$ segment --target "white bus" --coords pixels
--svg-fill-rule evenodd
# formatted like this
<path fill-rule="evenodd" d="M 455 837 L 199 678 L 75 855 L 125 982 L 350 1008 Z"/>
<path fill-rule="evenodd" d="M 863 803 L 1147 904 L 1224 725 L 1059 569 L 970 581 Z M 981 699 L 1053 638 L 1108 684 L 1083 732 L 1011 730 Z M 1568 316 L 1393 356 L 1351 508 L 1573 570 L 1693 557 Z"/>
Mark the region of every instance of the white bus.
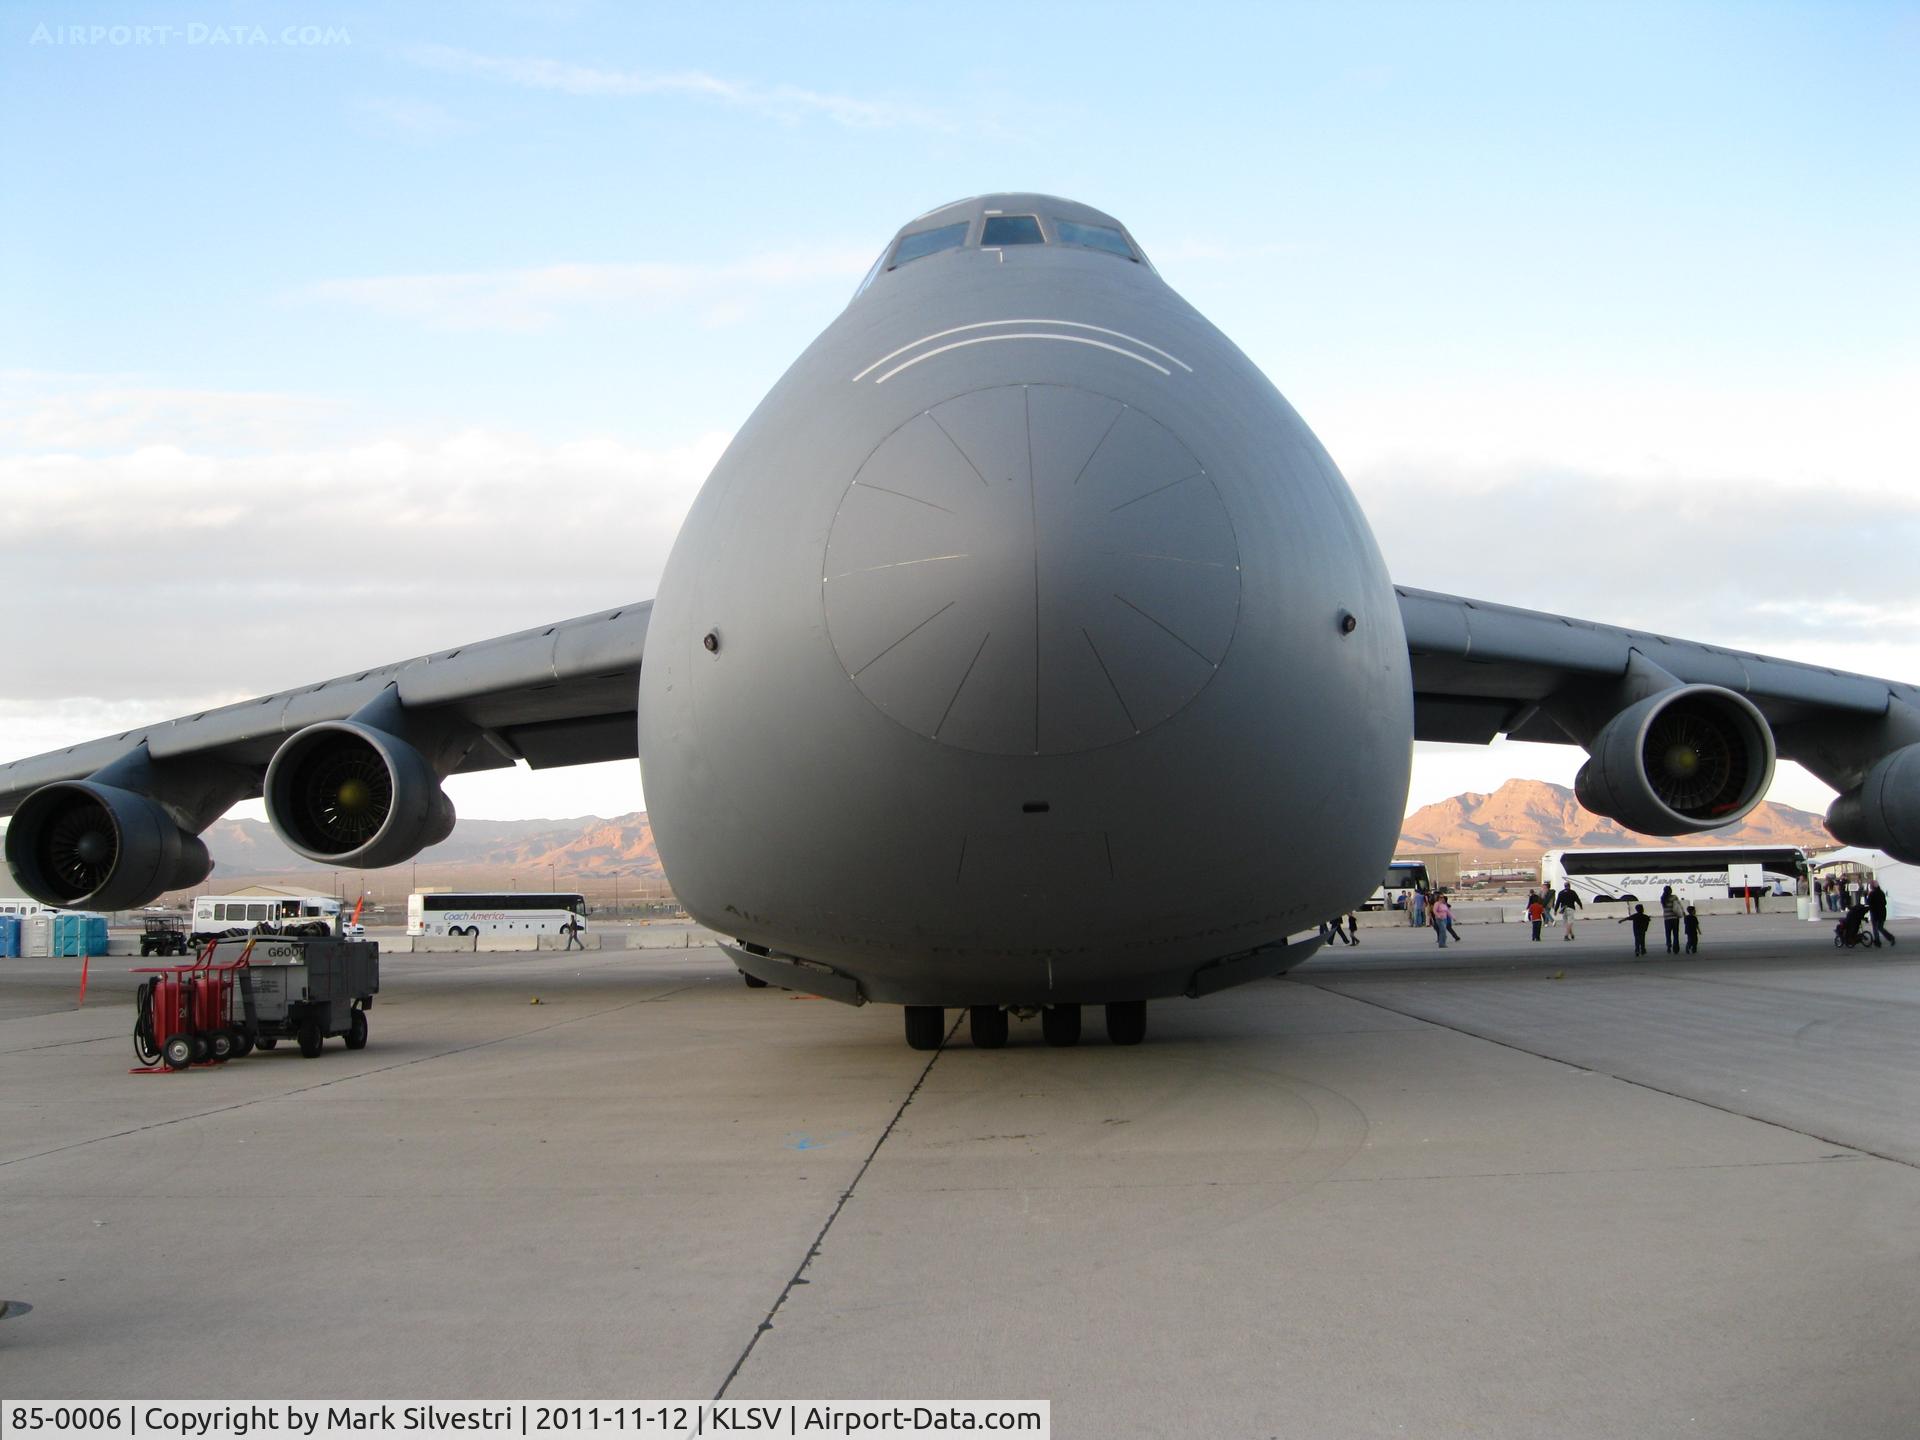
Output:
<path fill-rule="evenodd" d="M 0 900 L 0 915 L 24 918 L 31 915 L 64 913 L 55 907 L 44 905 L 36 901 L 9 897 Z"/>
<path fill-rule="evenodd" d="M 333 896 L 226 896 L 210 895 L 196 897 L 193 903 L 191 933 L 194 944 L 204 944 L 207 939 L 234 930 L 250 931 L 262 925 L 283 928 L 290 925 L 324 922 L 337 933 L 341 906 L 339 899 Z"/>
<path fill-rule="evenodd" d="M 584 896 L 574 893 L 508 892 L 440 892 L 414 893 L 408 898 L 407 931 L 408 936 L 475 936 L 483 934 L 565 934 L 570 928 L 576 935 L 585 933 L 589 911 Z"/>
<path fill-rule="evenodd" d="M 1704 847 L 1584 848 L 1547 851 L 1541 859 L 1541 881 L 1554 894 L 1569 884 L 1585 903 L 1654 903 L 1669 885 L 1684 903 L 1739 897 L 1751 890 L 1755 898 L 1766 895 L 1792 896 L 1798 893 L 1808 873 L 1805 851 L 1791 847 Z"/>
<path fill-rule="evenodd" d="M 1361 908 L 1370 911 L 1406 908 L 1415 892 L 1431 895 L 1432 887 L 1428 870 L 1422 861 L 1395 859 L 1389 863 L 1381 884 Z"/>

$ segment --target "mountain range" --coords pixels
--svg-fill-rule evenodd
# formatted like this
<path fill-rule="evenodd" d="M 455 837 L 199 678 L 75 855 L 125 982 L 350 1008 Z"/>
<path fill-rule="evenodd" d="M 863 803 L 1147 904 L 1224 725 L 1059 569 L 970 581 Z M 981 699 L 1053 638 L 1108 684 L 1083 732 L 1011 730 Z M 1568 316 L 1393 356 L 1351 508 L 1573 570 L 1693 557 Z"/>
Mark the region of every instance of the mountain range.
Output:
<path fill-rule="evenodd" d="M 666 882 L 646 813 L 635 812 L 619 816 L 501 820 L 463 819 L 452 838 L 423 852 L 411 866 L 367 874 L 370 887 L 384 895 L 420 886 L 459 889 L 508 887 L 577 889 L 602 897 L 616 886 L 634 897 L 665 890 Z M 1654 842 L 1580 808 L 1571 789 L 1541 781 L 1512 779 L 1488 794 L 1469 792 L 1418 809 L 1407 817 L 1398 844 L 1400 853 L 1456 852 L 1469 864 L 1510 859 L 1531 866 L 1544 850 L 1579 845 L 1704 844 L 1778 845 L 1820 849 L 1834 845 L 1818 814 L 1764 801 L 1734 828 L 1709 834 Z M 311 885 L 327 875 L 323 890 L 335 888 L 334 870 L 295 858 L 262 820 L 226 819 L 203 834 L 217 864 L 215 888 L 257 880 Z"/>
<path fill-rule="evenodd" d="M 1541 781 L 1515 779 L 1489 793 L 1467 792 L 1421 808 L 1406 817 L 1398 848 L 1403 853 L 1455 852 L 1468 864 L 1509 859 L 1532 866 L 1545 850 L 1575 846 L 1706 845 L 1796 846 L 1812 850 L 1832 848 L 1835 844 L 1819 815 L 1765 800 L 1733 827 L 1704 834 L 1658 839 L 1639 835 L 1581 808 L 1571 789 Z"/>
<path fill-rule="evenodd" d="M 513 820 L 462 819 L 449 839 L 422 852 L 413 863 L 383 872 L 367 872 L 370 888 L 383 895 L 419 887 L 467 889 L 506 888 L 581 890 L 604 895 L 618 880 L 627 893 L 638 895 L 665 889 L 665 880 L 646 813 L 635 812 L 620 816 Z M 330 877 L 320 888 L 323 894 L 334 887 L 335 868 L 302 860 L 286 848 L 266 821 L 230 818 L 218 822 L 201 836 L 215 860 L 215 879 L 199 889 L 217 889 L 253 881 L 314 884 L 318 876 Z"/>

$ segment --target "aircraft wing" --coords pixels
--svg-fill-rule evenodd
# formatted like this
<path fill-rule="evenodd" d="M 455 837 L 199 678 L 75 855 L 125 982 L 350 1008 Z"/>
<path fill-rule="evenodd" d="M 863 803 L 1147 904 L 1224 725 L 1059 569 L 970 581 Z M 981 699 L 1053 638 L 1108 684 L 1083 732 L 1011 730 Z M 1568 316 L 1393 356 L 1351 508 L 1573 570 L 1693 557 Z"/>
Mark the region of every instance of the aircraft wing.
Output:
<path fill-rule="evenodd" d="M 1749 698 L 1778 730 L 1826 716 L 1883 717 L 1894 700 L 1920 708 L 1920 691 L 1910 685 L 1696 642 L 1406 587 L 1396 587 L 1412 665 L 1416 707 L 1416 739 L 1484 744 L 1496 737 L 1551 743 L 1578 743 L 1542 706 L 1570 683 L 1623 676 L 1635 652 L 1682 682 L 1721 686 Z"/>
<path fill-rule="evenodd" d="M 122 774 L 135 760 L 149 771 L 218 773 L 225 804 L 259 795 L 269 762 L 288 738 L 319 722 L 348 720 L 385 696 L 389 710 L 437 736 L 458 735 L 457 754 L 442 742 L 443 774 L 506 767 L 522 759 L 536 769 L 637 756 L 637 686 L 652 602 L 646 601 L 393 663 L 0 765 L 0 814 L 13 815 L 32 792 L 51 783 Z M 198 821 L 206 807 L 161 790 L 174 809 Z"/>
<path fill-rule="evenodd" d="M 1842 793 L 1826 817 L 1836 837 L 1906 857 L 1920 854 L 1920 690 L 1913 685 L 1604 624 L 1397 586 L 1412 672 L 1416 740 L 1485 744 L 1502 734 L 1514 740 L 1582 745 L 1591 757 L 1575 788 L 1583 805 L 1644 833 L 1677 834 L 1731 823 L 1763 797 L 1776 755 L 1796 761 Z M 1721 790 L 1709 794 L 1709 770 L 1721 777 Z"/>

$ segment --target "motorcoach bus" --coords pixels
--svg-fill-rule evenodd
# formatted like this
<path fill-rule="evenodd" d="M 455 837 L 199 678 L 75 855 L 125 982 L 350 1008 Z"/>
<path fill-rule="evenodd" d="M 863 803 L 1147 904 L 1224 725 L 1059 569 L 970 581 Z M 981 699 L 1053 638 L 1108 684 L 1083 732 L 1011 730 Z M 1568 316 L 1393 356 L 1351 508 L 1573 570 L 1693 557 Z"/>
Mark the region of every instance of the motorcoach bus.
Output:
<path fill-rule="evenodd" d="M 1575 848 L 1546 851 L 1541 861 L 1541 880 L 1555 894 L 1569 884 L 1585 903 L 1652 903 L 1670 885 L 1683 902 L 1770 895 L 1797 895 L 1808 876 L 1805 850 L 1793 847 L 1700 847 Z"/>
<path fill-rule="evenodd" d="M 408 936 L 476 936 L 486 934 L 583 934 L 587 929 L 588 908 L 584 896 L 577 893 L 507 892 L 416 892 L 408 898 L 407 931 Z"/>

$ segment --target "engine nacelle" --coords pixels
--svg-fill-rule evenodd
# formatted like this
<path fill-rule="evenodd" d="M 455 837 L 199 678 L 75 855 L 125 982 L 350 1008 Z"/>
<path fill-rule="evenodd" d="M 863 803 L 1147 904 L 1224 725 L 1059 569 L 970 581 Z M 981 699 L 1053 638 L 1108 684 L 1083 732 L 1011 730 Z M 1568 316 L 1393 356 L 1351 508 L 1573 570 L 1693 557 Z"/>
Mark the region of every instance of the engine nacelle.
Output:
<path fill-rule="evenodd" d="M 166 891 L 195 887 L 211 873 L 212 861 L 201 839 L 182 830 L 165 808 L 148 796 L 93 780 L 53 783 L 31 793 L 12 817 L 5 836 L 5 857 L 13 877 L 25 892 L 46 904 L 66 908 L 120 910 L 147 904 Z"/>
<path fill-rule="evenodd" d="M 1920 743 L 1899 749 L 1877 761 L 1868 771 L 1860 785 L 1836 798 L 1826 814 L 1826 825 L 1835 838 L 1847 844 L 1882 850 L 1901 862 L 1920 865 Z"/>
<path fill-rule="evenodd" d="M 345 720 L 316 723 L 298 732 L 277 751 L 266 773 L 264 798 L 270 820 L 285 844 L 307 859 L 344 866 L 378 868 L 401 863 L 451 834 L 457 816 L 430 762 L 408 741 L 364 722 Z"/>
<path fill-rule="evenodd" d="M 1776 753 L 1771 729 L 1756 707 L 1741 695 L 1721 687 L 1695 684 L 1664 689 L 1629 706 L 1604 725 L 1589 745 L 1590 758 L 1575 780 L 1576 797 L 1585 808 L 1643 834 L 1674 835 L 1708 830 L 1737 821 L 1762 799 L 1772 778 Z"/>

